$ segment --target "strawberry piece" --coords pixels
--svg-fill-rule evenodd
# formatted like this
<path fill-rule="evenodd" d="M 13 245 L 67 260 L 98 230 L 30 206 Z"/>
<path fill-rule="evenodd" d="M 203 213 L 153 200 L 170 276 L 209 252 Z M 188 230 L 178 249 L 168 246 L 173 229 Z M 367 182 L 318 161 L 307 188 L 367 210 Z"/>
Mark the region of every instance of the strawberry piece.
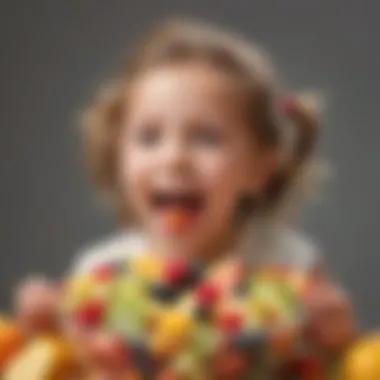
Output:
<path fill-rule="evenodd" d="M 233 379 L 240 378 L 245 372 L 247 368 L 248 361 L 246 356 L 238 352 L 232 350 L 228 350 L 218 355 L 215 361 L 214 374 L 216 379 Z"/>
<path fill-rule="evenodd" d="M 128 347 L 116 337 L 102 333 L 99 333 L 92 337 L 90 346 L 89 347 L 89 352 L 91 359 L 95 365 L 100 367 L 104 369 L 109 369 L 113 371 L 128 368 L 132 363 L 132 358 Z"/>
<path fill-rule="evenodd" d="M 305 357 L 301 359 L 300 359 L 297 364 L 297 371 L 302 377 L 302 378 L 310 380 L 322 380 L 323 378 L 323 367 L 321 363 L 317 358 L 309 357 Z"/>
<path fill-rule="evenodd" d="M 221 316 L 219 320 L 219 326 L 221 330 L 227 334 L 235 334 L 239 332 L 242 329 L 243 325 L 243 320 L 242 315 L 236 312 L 230 312 Z"/>
<path fill-rule="evenodd" d="M 271 340 L 270 344 L 272 351 L 275 355 L 279 355 L 280 357 L 285 356 L 287 356 L 292 350 L 294 346 L 294 340 L 295 340 L 294 336 L 290 330 L 283 329 L 279 329 L 281 330 L 273 331 L 271 335 Z"/>
<path fill-rule="evenodd" d="M 174 286 L 178 286 L 182 285 L 185 281 L 189 273 L 189 267 L 185 261 L 179 259 L 175 259 L 175 260 L 170 261 L 164 270 L 164 281 L 169 284 Z"/>
<path fill-rule="evenodd" d="M 88 327 L 95 327 L 99 325 L 102 321 L 105 313 L 105 307 L 104 303 L 97 301 L 90 301 L 79 308 L 76 313 L 75 318 L 77 322 L 81 325 Z"/>
<path fill-rule="evenodd" d="M 195 295 L 197 302 L 198 302 L 203 306 L 211 306 L 217 302 L 220 299 L 221 295 L 221 289 L 216 286 L 216 285 L 209 283 L 205 283 L 201 285 L 195 290 Z"/>
<path fill-rule="evenodd" d="M 114 269 L 110 266 L 106 265 L 102 265 L 95 268 L 92 273 L 93 277 L 94 278 L 96 282 L 101 282 L 99 283 L 111 281 L 115 273 Z"/>

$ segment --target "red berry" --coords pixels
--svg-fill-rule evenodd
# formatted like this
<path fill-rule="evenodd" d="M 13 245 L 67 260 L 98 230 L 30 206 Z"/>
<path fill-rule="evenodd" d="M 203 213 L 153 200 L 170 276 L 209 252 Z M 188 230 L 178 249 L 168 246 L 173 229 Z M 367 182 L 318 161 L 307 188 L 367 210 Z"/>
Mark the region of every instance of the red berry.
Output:
<path fill-rule="evenodd" d="M 169 284 L 177 286 L 182 284 L 187 277 L 187 276 L 189 272 L 189 268 L 188 264 L 184 261 L 179 259 L 175 259 L 175 260 L 170 261 L 164 270 L 164 281 Z"/>
<path fill-rule="evenodd" d="M 240 353 L 235 351 L 225 351 L 218 355 L 216 359 L 215 366 L 215 372 L 216 378 L 225 379 L 234 379 L 239 378 L 246 372 L 248 362 L 246 357 Z"/>
<path fill-rule="evenodd" d="M 87 327 L 95 327 L 99 325 L 102 321 L 103 317 L 105 313 L 105 307 L 104 303 L 97 301 L 90 301 L 82 306 L 77 310 L 76 317 L 76 322 Z"/>
<path fill-rule="evenodd" d="M 91 357 L 95 364 L 101 367 L 115 370 L 128 367 L 131 363 L 131 359 L 130 354 L 124 343 L 115 337 L 107 335 L 103 333 L 98 333 L 91 338 L 91 344 L 89 348 Z"/>
<path fill-rule="evenodd" d="M 219 321 L 219 325 L 220 327 L 225 333 L 230 334 L 234 334 L 239 332 L 242 328 L 243 324 L 243 320 L 242 315 L 236 312 L 229 312 L 229 313 L 222 315 Z"/>
<path fill-rule="evenodd" d="M 113 278 L 114 274 L 114 271 L 112 267 L 105 265 L 101 265 L 103 266 L 99 266 L 94 269 L 92 274 L 96 282 L 105 282 L 109 281 Z"/>
<path fill-rule="evenodd" d="M 306 357 L 299 360 L 297 365 L 298 369 L 298 373 L 302 375 L 305 379 L 315 380 L 319 380 L 323 378 L 322 376 L 323 374 L 323 370 L 322 366 L 320 362 L 317 358 L 310 357 Z"/>
<path fill-rule="evenodd" d="M 203 306 L 213 305 L 216 302 L 220 299 L 221 293 L 221 289 L 216 286 L 216 285 L 209 283 L 205 283 L 201 285 L 195 290 L 195 296 L 197 301 Z"/>

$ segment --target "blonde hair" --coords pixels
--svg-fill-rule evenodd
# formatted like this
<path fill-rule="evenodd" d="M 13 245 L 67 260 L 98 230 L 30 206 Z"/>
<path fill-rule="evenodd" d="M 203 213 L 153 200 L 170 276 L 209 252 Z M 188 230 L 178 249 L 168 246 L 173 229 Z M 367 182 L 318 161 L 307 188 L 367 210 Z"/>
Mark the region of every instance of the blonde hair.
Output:
<path fill-rule="evenodd" d="M 262 210 L 275 210 L 280 203 L 304 174 L 313 152 L 318 133 L 317 107 L 311 98 L 293 97 L 283 107 L 279 107 L 280 95 L 273 69 L 265 54 L 256 47 L 237 36 L 200 23 L 179 21 L 168 21 L 156 28 L 138 48 L 127 63 L 120 79 L 112 85 L 103 88 L 85 113 L 83 121 L 86 159 L 91 177 L 98 190 L 116 205 L 117 211 L 123 214 L 126 206 L 119 191 L 117 172 L 118 159 L 116 145 L 120 130 L 121 118 L 127 104 L 125 99 L 126 86 L 142 72 L 158 65 L 189 60 L 204 60 L 217 68 L 228 72 L 239 78 L 246 88 L 247 114 L 250 118 L 253 131 L 264 146 L 284 150 L 285 142 L 285 135 L 289 135 L 288 131 L 293 129 L 293 138 L 283 163 L 268 182 L 262 195 Z"/>

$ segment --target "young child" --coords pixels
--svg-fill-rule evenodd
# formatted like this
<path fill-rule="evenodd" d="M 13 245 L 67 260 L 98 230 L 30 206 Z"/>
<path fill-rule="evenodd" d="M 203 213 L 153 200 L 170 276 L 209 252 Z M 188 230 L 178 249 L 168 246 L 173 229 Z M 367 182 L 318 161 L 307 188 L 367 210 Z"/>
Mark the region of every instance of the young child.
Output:
<path fill-rule="evenodd" d="M 282 97 L 270 63 L 258 48 L 236 36 L 197 23 L 169 22 L 157 29 L 140 47 L 126 66 L 122 77 L 113 85 L 106 88 L 87 111 L 84 120 L 85 147 L 90 170 L 95 184 L 119 215 L 126 232 L 81 254 L 73 272 L 85 272 L 101 263 L 125 260 L 125 255 L 139 255 L 147 249 L 164 256 L 180 256 L 200 261 L 207 266 L 223 258 L 240 257 L 250 263 L 280 263 L 322 274 L 320 258 L 313 245 L 293 231 L 292 225 L 300 198 L 304 178 L 310 173 L 314 147 L 318 134 L 317 109 L 310 98 Z M 327 277 L 321 275 L 321 284 L 308 306 L 313 337 L 320 346 L 335 351 L 341 349 L 353 337 L 354 329 L 350 308 L 343 294 Z M 38 316 L 56 312 L 52 302 L 42 302 L 53 290 L 46 284 L 27 284 L 22 289 L 17 307 L 20 318 L 29 331 L 36 332 Z M 180 210 L 186 217 L 179 226 L 168 217 L 172 210 Z M 38 292 L 40 301 L 25 302 Z"/>

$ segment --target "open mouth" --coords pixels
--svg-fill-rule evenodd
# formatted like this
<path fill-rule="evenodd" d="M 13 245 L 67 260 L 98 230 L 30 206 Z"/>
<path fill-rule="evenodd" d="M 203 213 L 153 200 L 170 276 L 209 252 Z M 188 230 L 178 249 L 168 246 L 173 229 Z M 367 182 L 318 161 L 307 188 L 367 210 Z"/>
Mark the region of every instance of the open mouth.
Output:
<path fill-rule="evenodd" d="M 162 191 L 158 191 L 153 194 L 151 199 L 153 208 L 158 211 L 171 211 L 175 210 L 184 212 L 189 213 L 198 213 L 204 209 L 205 203 L 205 198 L 201 193 L 197 192 L 178 192 Z"/>

